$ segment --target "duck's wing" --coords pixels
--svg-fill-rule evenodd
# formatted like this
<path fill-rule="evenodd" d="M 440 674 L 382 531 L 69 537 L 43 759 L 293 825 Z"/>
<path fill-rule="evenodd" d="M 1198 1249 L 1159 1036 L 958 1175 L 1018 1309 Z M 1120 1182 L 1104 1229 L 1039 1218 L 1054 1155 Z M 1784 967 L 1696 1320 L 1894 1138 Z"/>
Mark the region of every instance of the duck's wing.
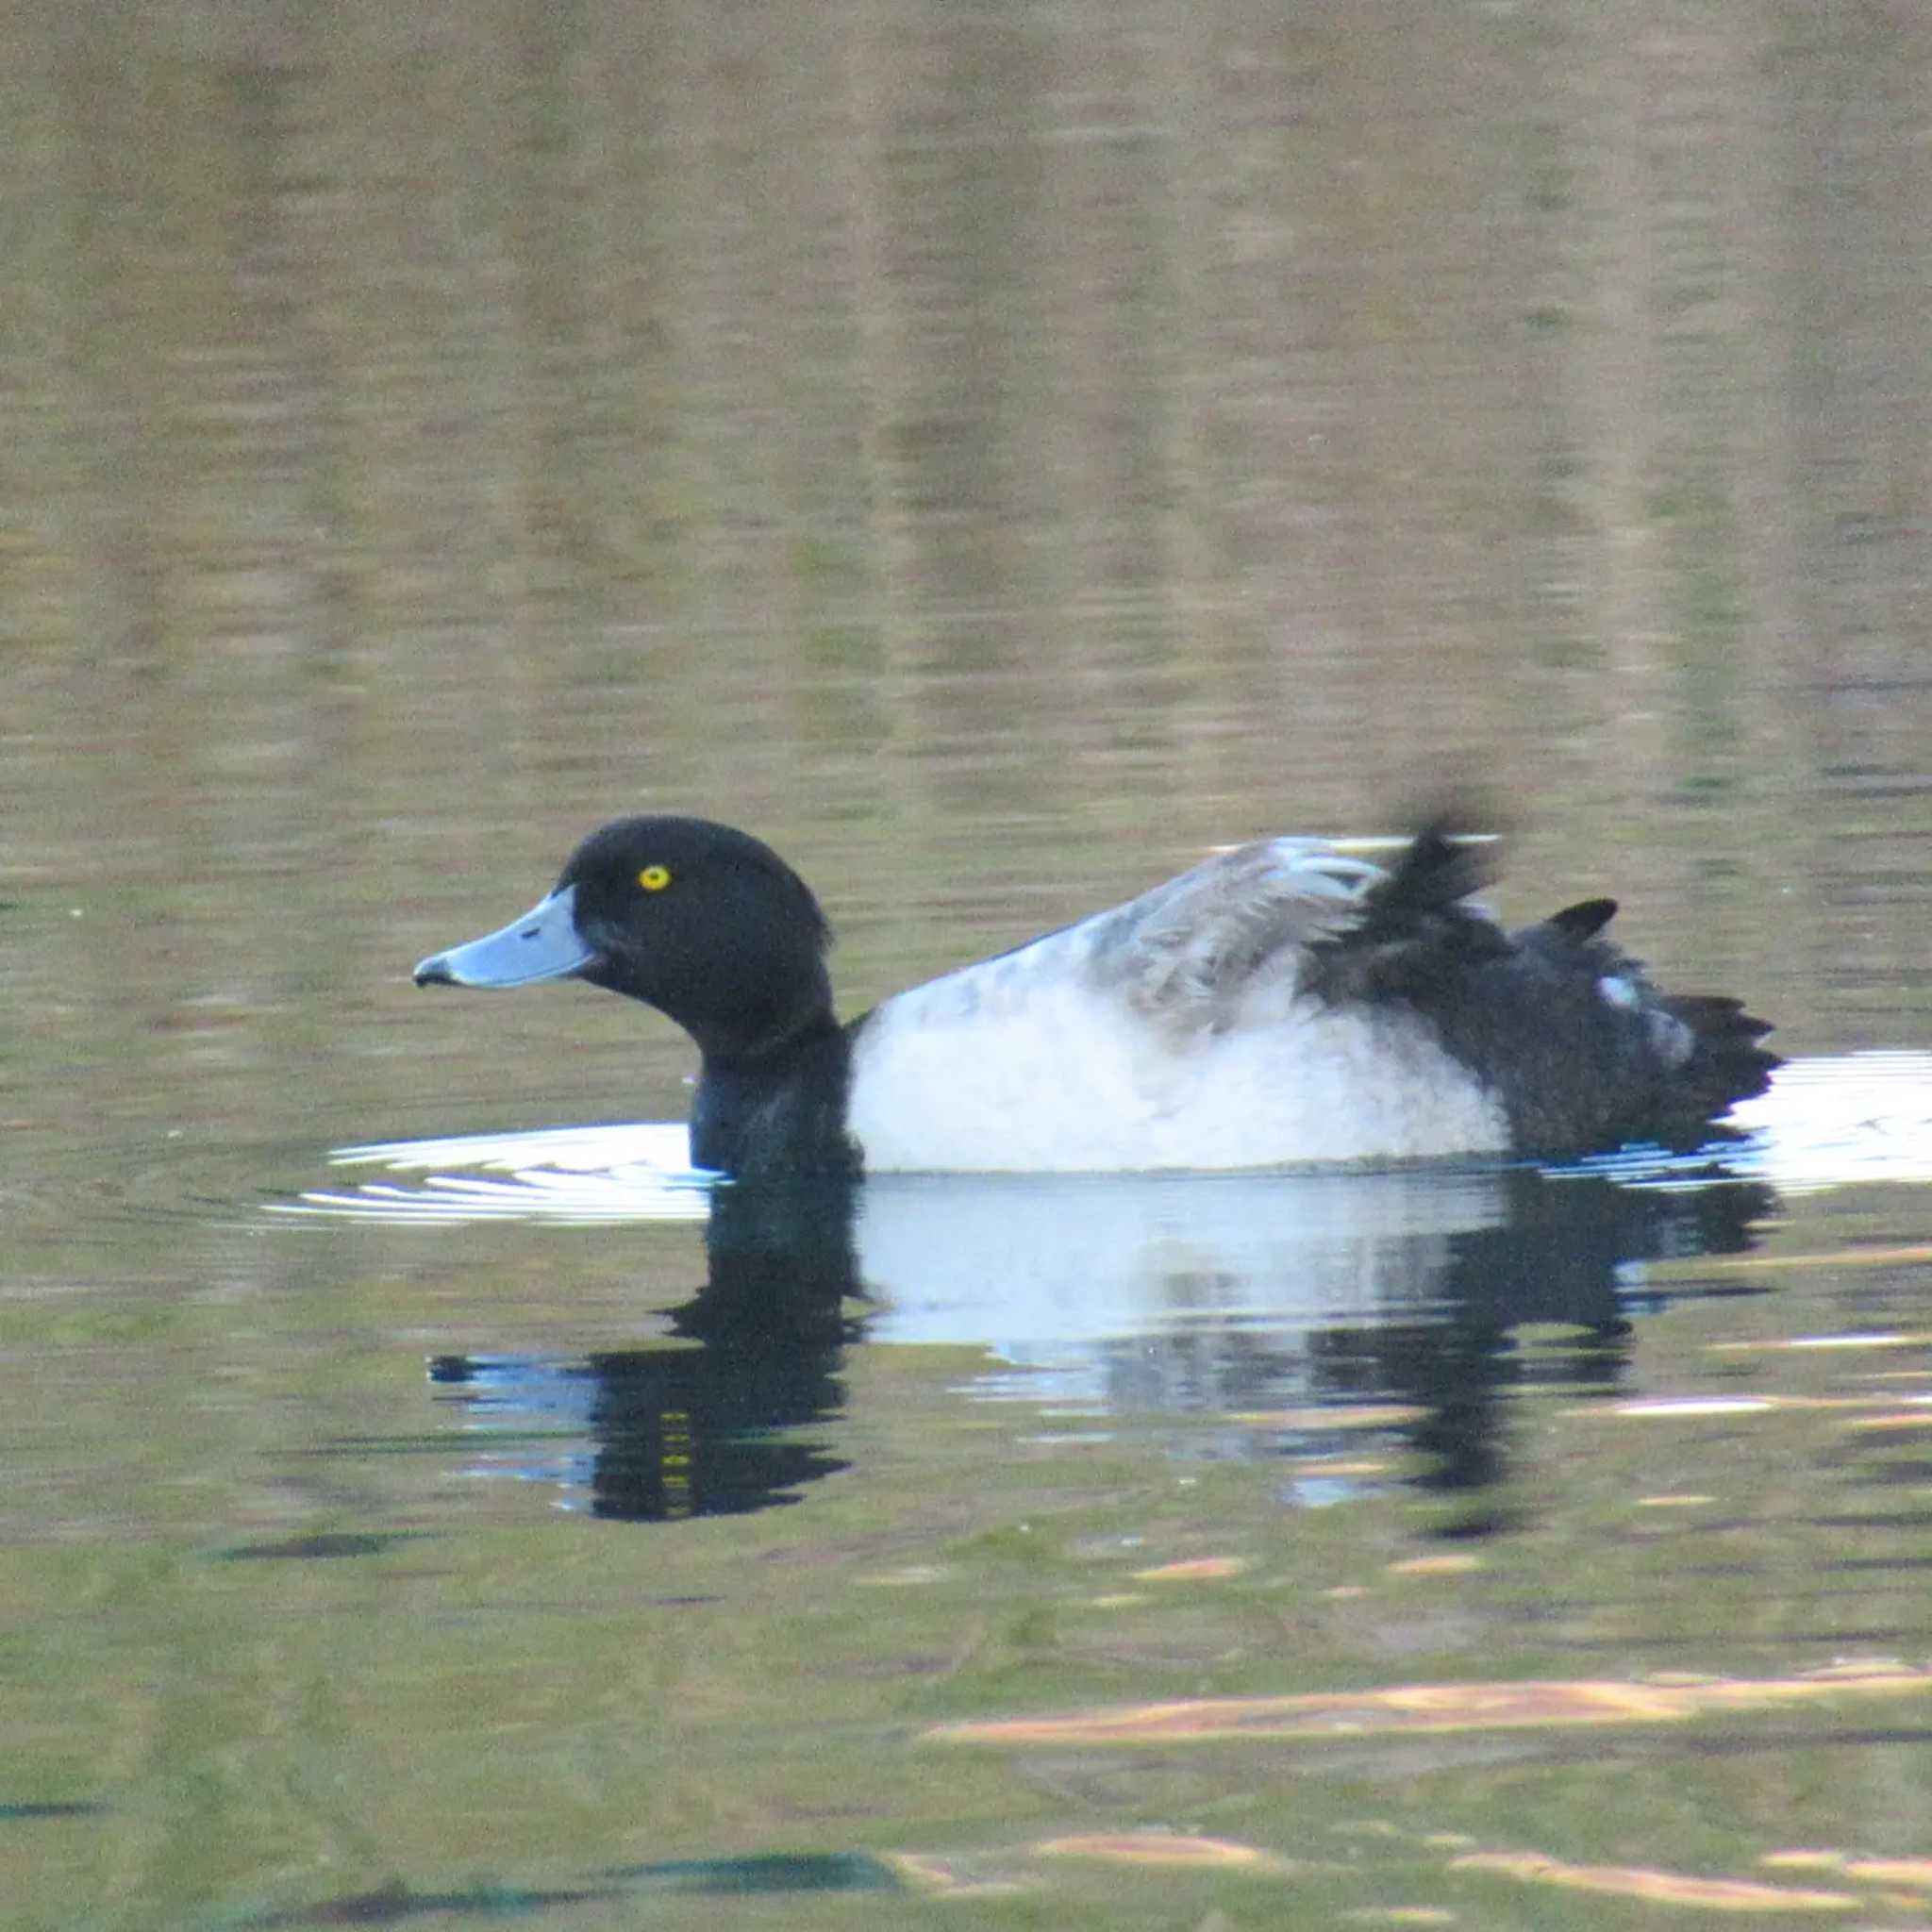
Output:
<path fill-rule="evenodd" d="M 1128 903 L 895 996 L 854 1024 L 850 1124 L 869 1168 L 1226 1168 L 1491 1151 L 1562 1152 L 1644 1139 L 1700 1145 L 1710 1119 L 1764 1086 L 1775 1059 L 1757 1044 L 1766 1027 L 1732 1000 L 1665 994 L 1605 933 L 1614 902 L 1588 899 L 1511 934 L 1474 896 L 1486 881 L 1490 846 L 1460 832 L 1461 815 L 1427 823 L 1384 868 L 1352 850 L 1310 840 L 1278 839 L 1221 853 Z"/>
<path fill-rule="evenodd" d="M 1441 975 L 1445 952 L 1474 959 L 1507 949 L 1508 940 L 1472 897 L 1484 879 L 1481 851 L 1440 821 L 1421 830 L 1389 869 L 1317 839 L 1280 839 L 1236 847 L 1074 930 L 1085 941 L 1086 967 L 1096 983 L 1115 990 L 1138 1014 L 1174 1035 L 1225 1029 L 1262 986 L 1313 994 L 1329 1005 L 1406 999 L 1421 981 Z"/>
<path fill-rule="evenodd" d="M 1177 1051 L 1201 1035 L 1267 1026 L 1293 1011 L 1394 1015 L 1424 1024 L 1429 1037 L 1502 1105 L 1518 1148 L 1557 1151 L 1645 1138 L 1695 1145 L 1708 1122 L 1765 1089 L 1779 1060 L 1758 1043 L 1770 1027 L 1729 997 L 1667 993 L 1604 932 L 1617 909 L 1613 899 L 1591 898 L 1510 933 L 1474 897 L 1488 879 L 1488 846 L 1445 816 L 1424 825 L 1387 870 L 1316 841 L 1276 841 L 1230 851 L 1093 923 L 1089 972 L 1112 978 L 1129 1006 Z"/>
<path fill-rule="evenodd" d="M 1476 1075 L 1445 1053 L 1427 1020 L 1406 1007 L 1405 977 L 1424 977 L 1432 924 L 1485 948 L 1507 944 L 1485 914 L 1460 904 L 1477 873 L 1446 833 L 1414 840 L 1387 870 L 1355 852 L 1309 840 L 1274 840 L 1219 854 L 1131 901 L 898 994 L 852 1024 L 847 1125 L 868 1170 L 1225 1170 L 1327 1160 L 1423 1157 L 1506 1145 L 1503 1111 Z M 1385 1013 L 1362 1013 L 1380 991 Z"/>

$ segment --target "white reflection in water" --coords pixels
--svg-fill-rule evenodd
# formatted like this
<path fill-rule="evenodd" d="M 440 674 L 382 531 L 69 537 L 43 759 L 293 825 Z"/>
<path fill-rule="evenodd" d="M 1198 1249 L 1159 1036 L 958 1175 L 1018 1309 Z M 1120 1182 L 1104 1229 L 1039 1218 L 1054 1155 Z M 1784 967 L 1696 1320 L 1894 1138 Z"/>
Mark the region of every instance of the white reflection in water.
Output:
<path fill-rule="evenodd" d="M 402 1221 L 500 1218 L 583 1221 L 705 1219 L 714 1176 L 690 1165 L 687 1128 L 679 1122 L 558 1128 L 352 1146 L 332 1157 L 337 1167 L 376 1166 L 408 1181 L 364 1181 L 350 1189 L 309 1191 L 276 1212 Z M 1791 1192 L 1874 1182 L 1932 1180 L 1932 1053 L 1875 1051 L 1788 1062 L 1766 1093 L 1738 1107 L 1725 1122 L 1751 1139 L 1724 1152 L 1726 1171 Z M 1389 1200 L 1409 1198 L 1406 1183 L 1382 1202 L 1357 1183 L 1389 1177 L 1346 1171 L 1305 1176 L 991 1177 L 993 1184 L 1022 1190 L 1097 1188 L 1098 1218 L 1143 1224 L 1129 1206 L 1154 1189 L 1170 1207 L 1214 1208 L 1214 1188 L 1293 1181 L 1310 1208 L 1347 1202 L 1347 1214 L 1389 1212 Z M 1580 1163 L 1580 1171 L 1657 1186 L 1701 1178 L 1707 1163 L 1635 1149 Z M 922 1214 L 946 1215 L 945 1199 L 981 1177 L 936 1177 L 874 1182 L 868 1192 L 885 1201 L 887 1188 L 910 1188 Z M 1431 1184 L 1460 1191 L 1464 1212 L 1481 1188 L 1474 1176 L 1438 1174 Z M 885 1245 L 894 1210 L 882 1205 L 874 1228 Z M 1037 1231 L 1051 1238 L 1050 1216 L 1041 1216 Z M 1016 1213 L 1026 1195 L 1010 1197 Z"/>

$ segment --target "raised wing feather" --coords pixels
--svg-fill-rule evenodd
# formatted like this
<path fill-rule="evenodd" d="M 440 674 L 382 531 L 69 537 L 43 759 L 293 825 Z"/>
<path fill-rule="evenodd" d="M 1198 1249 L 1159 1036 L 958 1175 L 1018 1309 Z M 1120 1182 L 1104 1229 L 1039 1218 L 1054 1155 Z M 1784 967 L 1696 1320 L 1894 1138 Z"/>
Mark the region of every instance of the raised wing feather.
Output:
<path fill-rule="evenodd" d="M 1391 876 L 1381 867 L 1316 841 L 1285 839 L 1248 844 L 1216 856 L 1091 923 L 1088 965 L 1096 984 L 1120 993 L 1135 1012 L 1177 1033 L 1225 1026 L 1257 983 L 1285 975 L 1299 979 L 1314 946 L 1336 941 L 1361 924 L 1365 902 Z"/>

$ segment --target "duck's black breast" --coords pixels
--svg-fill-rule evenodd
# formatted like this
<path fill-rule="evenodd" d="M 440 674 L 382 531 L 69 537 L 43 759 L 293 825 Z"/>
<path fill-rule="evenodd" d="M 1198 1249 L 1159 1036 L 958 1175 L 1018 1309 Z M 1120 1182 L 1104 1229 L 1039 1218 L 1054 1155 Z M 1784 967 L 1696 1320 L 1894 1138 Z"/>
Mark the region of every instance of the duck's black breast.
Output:
<path fill-rule="evenodd" d="M 695 1165 L 745 1177 L 808 1174 L 856 1177 L 861 1170 L 861 1152 L 847 1129 L 853 1033 L 866 1023 L 861 1019 L 849 1029 L 827 1018 L 780 1047 L 751 1059 L 706 1057 L 690 1121 L 691 1156 Z"/>

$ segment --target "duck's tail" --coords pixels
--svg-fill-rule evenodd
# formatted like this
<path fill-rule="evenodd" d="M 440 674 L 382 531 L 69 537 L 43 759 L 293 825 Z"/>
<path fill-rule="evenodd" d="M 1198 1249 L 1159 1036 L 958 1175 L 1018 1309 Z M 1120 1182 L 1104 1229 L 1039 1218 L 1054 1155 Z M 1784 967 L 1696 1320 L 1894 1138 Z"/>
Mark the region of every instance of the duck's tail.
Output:
<path fill-rule="evenodd" d="M 1676 1071 L 1675 1085 L 1696 1118 L 1707 1120 L 1728 1111 L 1735 1104 L 1765 1092 L 1782 1058 L 1757 1043 L 1772 1031 L 1772 1024 L 1748 1012 L 1740 999 L 1715 995 L 1666 995 L 1661 1002 L 1665 1011 L 1689 1030 L 1692 1041 L 1690 1055 Z"/>
<path fill-rule="evenodd" d="M 1506 933 L 1472 899 L 1491 875 L 1490 847 L 1470 838 L 1465 809 L 1428 817 L 1388 876 L 1363 894 L 1359 918 L 1319 958 L 1312 984 L 1326 996 L 1399 1003 L 1428 1018 L 1448 1051 L 1489 1086 L 1508 1113 L 1513 1145 L 1524 1153 L 1567 1152 L 1640 1141 L 1695 1147 L 1733 1106 L 1765 1091 L 1780 1059 L 1759 1043 L 1772 1027 L 1731 997 L 1665 994 L 1637 962 L 1603 935 L 1618 908 L 1608 897 L 1578 902 L 1530 926 Z"/>
<path fill-rule="evenodd" d="M 1736 1104 L 1764 1091 L 1781 1059 L 1759 1043 L 1772 1026 L 1729 996 L 1667 993 L 1655 985 L 1641 965 L 1603 935 L 1617 908 L 1613 899 L 1580 902 L 1511 935 L 1511 958 L 1496 969 L 1512 983 L 1524 1030 L 1538 1032 L 1565 1053 L 1571 1075 L 1522 1053 L 1500 1063 L 1529 1074 L 1500 1085 L 1519 1146 L 1535 1152 L 1651 1141 L 1674 1147 L 1697 1146 Z"/>

